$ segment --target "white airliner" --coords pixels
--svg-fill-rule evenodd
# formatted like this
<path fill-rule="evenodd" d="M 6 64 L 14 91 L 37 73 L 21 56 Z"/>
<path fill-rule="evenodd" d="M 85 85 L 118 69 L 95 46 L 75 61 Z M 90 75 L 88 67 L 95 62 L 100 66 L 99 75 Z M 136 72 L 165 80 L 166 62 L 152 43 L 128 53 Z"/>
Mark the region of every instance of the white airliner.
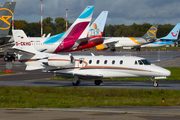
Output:
<path fill-rule="evenodd" d="M 116 48 L 123 47 L 123 48 L 125 47 L 129 49 L 136 47 L 140 47 L 138 46 L 143 45 L 154 42 L 157 40 L 156 37 L 157 30 L 158 28 L 158 24 L 156 23 L 143 35 L 145 36 L 139 37 L 105 37 L 104 42 L 101 44 L 96 46 L 97 51 L 98 50 L 102 50 L 110 48 L 112 52 L 113 51 L 116 51 Z M 139 50 L 141 49 L 136 49 Z"/>
<path fill-rule="evenodd" d="M 35 49 L 32 45 L 30 41 L 22 30 L 13 30 L 13 33 L 15 42 L 15 46 L 13 46 L 14 51 L 18 54 L 18 60 L 23 63 L 27 64 L 26 70 L 35 70 L 40 69 L 46 72 L 53 72 L 66 77 L 73 77 L 73 85 L 79 85 L 81 79 L 90 79 L 94 80 L 95 85 L 99 85 L 102 83 L 102 79 L 105 78 L 115 78 L 142 77 L 147 77 L 152 78 L 150 79 L 154 81 L 154 86 L 157 88 L 158 84 L 155 79 L 159 79 L 166 78 L 168 75 L 169 77 L 171 73 L 170 71 L 163 68 L 150 63 L 149 61 L 143 58 L 138 57 L 124 56 L 94 56 L 92 53 L 92 56 L 81 56 L 63 55 L 57 54 L 43 53 L 36 50 Z"/>

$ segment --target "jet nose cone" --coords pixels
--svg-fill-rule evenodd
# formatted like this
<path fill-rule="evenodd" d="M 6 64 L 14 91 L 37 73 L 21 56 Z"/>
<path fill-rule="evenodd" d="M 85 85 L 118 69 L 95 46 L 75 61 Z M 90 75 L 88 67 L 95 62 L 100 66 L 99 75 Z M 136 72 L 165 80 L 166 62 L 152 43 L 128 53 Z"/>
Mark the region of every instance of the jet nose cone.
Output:
<path fill-rule="evenodd" d="M 171 75 L 171 71 L 170 71 L 166 69 L 164 69 L 164 71 L 163 69 L 161 73 L 165 76 L 170 76 Z"/>

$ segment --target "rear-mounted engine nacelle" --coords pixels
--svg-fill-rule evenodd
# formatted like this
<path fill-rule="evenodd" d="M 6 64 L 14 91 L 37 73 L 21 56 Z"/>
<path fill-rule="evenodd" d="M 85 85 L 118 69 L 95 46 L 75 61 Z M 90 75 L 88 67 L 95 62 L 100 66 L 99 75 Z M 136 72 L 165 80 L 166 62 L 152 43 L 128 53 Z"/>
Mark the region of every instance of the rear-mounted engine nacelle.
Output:
<path fill-rule="evenodd" d="M 62 56 L 61 58 L 56 56 L 52 57 L 54 56 L 48 58 L 48 60 L 47 65 L 50 66 L 56 67 L 65 68 L 73 66 L 75 61 L 73 56 Z"/>

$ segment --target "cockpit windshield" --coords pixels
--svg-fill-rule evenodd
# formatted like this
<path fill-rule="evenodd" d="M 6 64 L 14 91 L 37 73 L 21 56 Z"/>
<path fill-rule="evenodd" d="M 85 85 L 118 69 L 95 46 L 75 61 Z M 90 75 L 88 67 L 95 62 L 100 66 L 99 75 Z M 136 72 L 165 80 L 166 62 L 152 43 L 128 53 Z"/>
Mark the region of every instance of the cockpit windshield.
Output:
<path fill-rule="evenodd" d="M 140 61 L 142 61 L 144 65 L 151 65 L 151 62 L 147 61 L 149 60 L 144 59 L 142 60 Z"/>

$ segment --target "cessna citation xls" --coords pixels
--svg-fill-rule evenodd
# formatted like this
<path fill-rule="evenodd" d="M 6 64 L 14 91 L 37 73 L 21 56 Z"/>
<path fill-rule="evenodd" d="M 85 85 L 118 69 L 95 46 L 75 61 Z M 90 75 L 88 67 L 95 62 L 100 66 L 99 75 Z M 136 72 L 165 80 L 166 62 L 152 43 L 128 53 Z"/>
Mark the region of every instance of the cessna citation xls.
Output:
<path fill-rule="evenodd" d="M 32 46 L 30 41 L 27 37 L 22 30 L 13 30 L 14 39 L 15 41 L 15 45 L 12 49 L 17 53 L 19 61 L 26 64 L 27 65 L 26 70 L 35 70 L 40 69 L 46 72 L 56 72 L 56 74 L 67 77 L 73 77 L 73 85 L 79 85 L 81 79 L 90 79 L 94 80 L 95 85 L 99 85 L 102 83 L 102 79 L 104 78 L 108 78 L 141 77 L 147 77 L 151 78 L 154 82 L 154 86 L 157 87 L 158 85 L 156 81 L 156 79 L 167 78 L 165 77 L 170 76 L 171 72 L 170 71 L 163 68 L 150 63 L 150 62 L 143 58 L 138 57 L 124 56 L 94 56 L 92 53 L 92 56 L 78 56 L 54 54 L 47 53 L 43 53 L 38 51 Z"/>

